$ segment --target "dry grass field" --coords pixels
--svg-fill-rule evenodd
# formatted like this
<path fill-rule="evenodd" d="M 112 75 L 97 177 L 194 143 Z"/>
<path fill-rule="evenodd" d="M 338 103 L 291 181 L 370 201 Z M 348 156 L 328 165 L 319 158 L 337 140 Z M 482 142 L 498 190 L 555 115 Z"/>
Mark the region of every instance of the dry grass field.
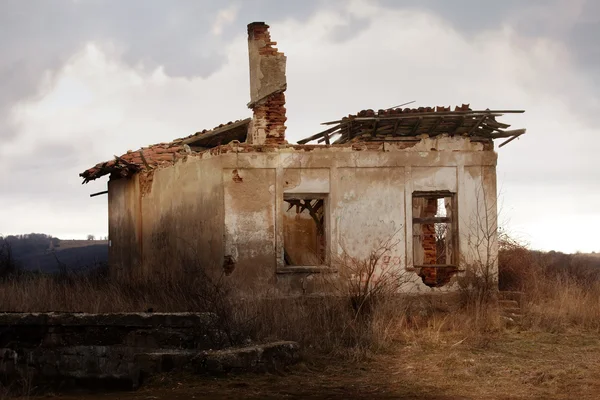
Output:
<path fill-rule="evenodd" d="M 103 399 L 160 400 L 181 399 L 298 399 L 310 398 L 321 399 L 525 399 L 597 399 L 600 392 L 600 338 L 597 334 L 571 333 L 560 334 L 511 330 L 474 338 L 464 338 L 456 332 L 428 332 L 424 338 L 407 337 L 384 352 L 372 355 L 359 362 L 349 360 L 314 356 L 284 373 L 275 375 L 244 375 L 220 377 L 203 377 L 180 375 L 167 375 L 156 378 L 136 392 L 92 394 L 76 393 L 65 395 L 45 394 L 42 398 L 99 400 Z"/>
<path fill-rule="evenodd" d="M 44 394 L 44 398 L 71 399 L 158 399 L 247 398 L 253 399 L 306 398 L 521 399 L 600 399 L 600 269 L 598 257 L 535 252 L 513 244 L 505 244 L 501 251 L 499 280 L 502 290 L 523 290 L 522 318 L 516 323 L 501 316 L 497 307 L 482 300 L 481 289 L 472 285 L 461 288 L 461 305 L 450 312 L 442 312 L 422 302 L 417 305 L 388 296 L 381 290 L 376 297 L 346 295 L 308 302 L 302 299 L 284 302 L 245 299 L 243 303 L 231 301 L 227 288 L 207 284 L 204 277 L 183 282 L 126 284 L 111 281 L 103 275 L 54 277 L 44 276 L 9 278 L 0 283 L 0 302 L 2 309 L 13 311 L 61 310 L 98 312 L 140 311 L 152 306 L 156 311 L 214 311 L 223 317 L 222 328 L 237 331 L 241 339 L 250 337 L 257 341 L 283 339 L 299 341 L 304 349 L 304 361 L 287 371 L 269 375 L 233 375 L 221 377 L 166 375 L 155 377 L 136 392 L 92 394 Z"/>

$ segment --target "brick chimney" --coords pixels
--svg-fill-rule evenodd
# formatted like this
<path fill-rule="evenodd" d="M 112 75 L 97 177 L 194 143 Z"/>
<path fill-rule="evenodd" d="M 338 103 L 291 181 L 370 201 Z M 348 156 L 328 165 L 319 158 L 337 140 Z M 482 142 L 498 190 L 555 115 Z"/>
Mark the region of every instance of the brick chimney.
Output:
<path fill-rule="evenodd" d="M 248 40 L 250 75 L 250 102 L 247 106 L 253 110 L 253 120 L 249 130 L 248 142 L 254 144 L 285 144 L 286 117 L 285 98 L 284 92 L 287 86 L 285 73 L 286 65 L 286 56 L 273 47 L 277 43 L 271 41 L 268 25 L 263 22 L 253 22 L 248 25 Z"/>

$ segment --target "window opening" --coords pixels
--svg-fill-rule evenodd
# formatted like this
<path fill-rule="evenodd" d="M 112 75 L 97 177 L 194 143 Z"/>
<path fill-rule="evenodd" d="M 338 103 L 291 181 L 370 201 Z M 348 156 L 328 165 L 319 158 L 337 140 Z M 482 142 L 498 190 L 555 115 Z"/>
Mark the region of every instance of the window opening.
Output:
<path fill-rule="evenodd" d="M 292 266 L 317 266 L 326 264 L 326 256 L 325 213 L 326 201 L 325 196 L 312 195 L 308 196 L 291 195 L 285 194 L 284 199 L 283 231 L 284 239 L 284 259 L 285 265 Z"/>
<path fill-rule="evenodd" d="M 412 200 L 413 214 L 413 262 L 414 266 L 421 269 L 420 274 L 427 285 L 432 286 L 441 286 L 447 283 L 457 270 L 456 265 L 457 253 L 456 212 L 455 195 L 450 192 L 414 192 Z"/>

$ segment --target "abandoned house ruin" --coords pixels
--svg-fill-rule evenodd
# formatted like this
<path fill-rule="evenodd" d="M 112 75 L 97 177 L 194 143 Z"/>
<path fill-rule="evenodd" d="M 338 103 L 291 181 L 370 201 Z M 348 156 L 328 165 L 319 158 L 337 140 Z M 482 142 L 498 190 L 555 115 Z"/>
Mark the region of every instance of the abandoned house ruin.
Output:
<path fill-rule="evenodd" d="M 169 142 L 152 145 L 102 162 L 80 174 L 86 182 L 108 175 L 109 249 L 110 273 L 120 278 L 174 277 L 192 273 L 195 266 L 226 275 L 235 283 L 250 288 L 265 285 L 285 293 L 308 293 L 315 290 L 314 277 L 339 275 L 343 256 L 365 260 L 382 243 L 394 243 L 379 260 L 380 265 L 399 271 L 407 278 L 402 291 L 451 291 L 457 289 L 456 280 L 469 269 L 477 273 L 478 265 L 496 271 L 497 240 L 496 233 L 496 156 L 493 139 L 506 138 L 502 145 L 525 133 L 525 129 L 506 130 L 510 126 L 495 119 L 503 114 L 524 112 L 515 110 L 471 110 L 468 105 L 449 107 L 394 108 L 383 110 L 364 110 L 324 124 L 327 129 L 291 145 L 285 139 L 286 56 L 273 46 L 267 24 L 256 22 L 248 25 L 251 118 L 242 119 Z"/>

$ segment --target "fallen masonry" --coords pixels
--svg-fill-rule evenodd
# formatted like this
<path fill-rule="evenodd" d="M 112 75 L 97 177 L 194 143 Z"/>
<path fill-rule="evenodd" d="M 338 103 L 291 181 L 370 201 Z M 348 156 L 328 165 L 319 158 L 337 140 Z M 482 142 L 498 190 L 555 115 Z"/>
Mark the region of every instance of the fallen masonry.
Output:
<path fill-rule="evenodd" d="M 208 313 L 132 313 L 110 314 L 60 313 L 0 313 L 0 379 L 7 385 L 25 379 L 39 387 L 67 388 L 84 386 L 105 387 L 116 389 L 135 389 L 149 376 L 163 372 L 186 371 L 202 374 L 279 371 L 299 360 L 299 346 L 296 342 L 283 341 L 265 344 L 255 344 L 244 347 L 232 347 L 223 331 L 218 328 L 216 315 Z"/>

